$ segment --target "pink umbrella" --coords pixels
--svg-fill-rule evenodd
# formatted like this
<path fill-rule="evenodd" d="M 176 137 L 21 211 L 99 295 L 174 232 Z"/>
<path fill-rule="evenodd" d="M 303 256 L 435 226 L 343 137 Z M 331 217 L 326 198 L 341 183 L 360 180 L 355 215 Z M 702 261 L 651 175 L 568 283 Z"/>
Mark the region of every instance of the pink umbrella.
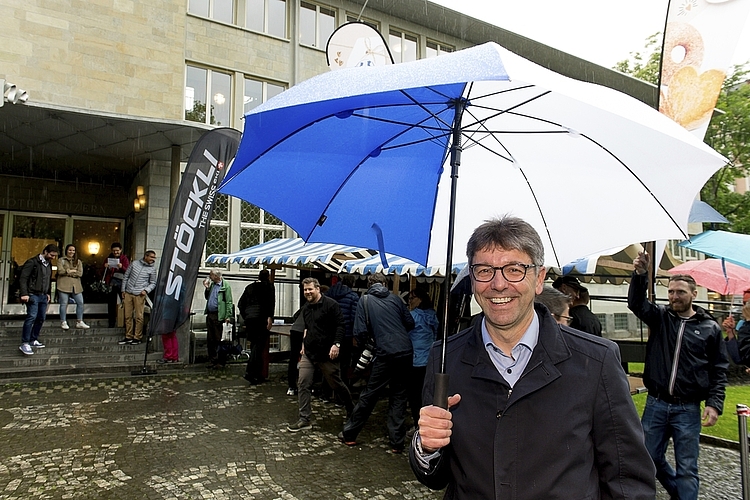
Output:
<path fill-rule="evenodd" d="M 694 278 L 697 284 L 716 292 L 726 295 L 734 294 L 741 295 L 745 291 L 750 289 L 750 269 L 736 265 L 730 262 L 722 262 L 722 259 L 708 259 L 704 260 L 699 260 L 689 261 L 674 267 L 668 271 L 671 275 L 685 274 Z"/>

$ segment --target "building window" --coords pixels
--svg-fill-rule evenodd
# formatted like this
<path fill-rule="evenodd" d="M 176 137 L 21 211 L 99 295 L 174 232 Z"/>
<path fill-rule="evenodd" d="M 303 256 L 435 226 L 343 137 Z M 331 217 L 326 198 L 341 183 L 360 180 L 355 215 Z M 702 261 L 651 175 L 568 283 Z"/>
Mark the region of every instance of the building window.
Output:
<path fill-rule="evenodd" d="M 286 4 L 286 0 L 246 0 L 246 21 L 245 25 L 247 29 L 265 33 L 282 38 L 287 38 Z"/>
<path fill-rule="evenodd" d="M 245 78 L 243 103 L 244 101 L 243 114 L 248 112 L 267 100 L 277 95 L 285 90 L 283 86 L 276 84 Z"/>
<path fill-rule="evenodd" d="M 299 43 L 305 45 L 321 48 L 324 48 L 327 41 L 333 32 L 336 26 L 336 19 L 335 10 L 306 2 L 301 2 L 300 7 L 299 30 Z"/>
<path fill-rule="evenodd" d="M 436 57 L 440 55 L 453 52 L 454 48 L 434 41 L 428 40 L 426 43 L 426 58 Z"/>
<path fill-rule="evenodd" d="M 389 30 L 389 43 L 392 55 L 395 63 L 408 62 L 417 60 L 417 36 L 394 30 Z"/>
<path fill-rule="evenodd" d="M 234 0 L 189 0 L 188 11 L 193 14 L 204 17 L 227 23 L 234 23 Z"/>
<path fill-rule="evenodd" d="M 241 201 L 240 206 L 240 249 L 248 248 L 274 239 L 283 237 L 284 232 L 283 223 L 276 217 L 245 201 Z M 257 268 L 258 265 L 242 264 L 240 268 Z"/>
<path fill-rule="evenodd" d="M 209 229 L 206 241 L 205 256 L 218 253 L 223 254 L 228 253 L 229 247 L 229 208 L 230 196 L 223 194 L 217 194 L 216 196 Z M 206 264 L 207 267 L 226 267 L 226 264 Z"/>
<path fill-rule="evenodd" d="M 354 22 L 360 22 L 365 24 L 369 26 L 379 32 L 380 32 L 380 26 L 378 22 L 369 19 L 361 18 L 358 20 L 356 15 L 347 14 L 347 23 Z"/>
<path fill-rule="evenodd" d="M 220 126 L 230 126 L 232 102 L 231 84 L 232 78 L 230 74 L 192 66 L 187 66 L 186 73 L 185 102 L 185 120 L 193 121 Z M 206 96 L 211 96 L 210 102 Z"/>
<path fill-rule="evenodd" d="M 217 194 L 206 243 L 205 257 L 218 253 L 224 254 L 233 252 L 284 236 L 285 230 L 283 222 L 278 218 L 243 200 L 239 200 L 239 204 L 232 201 L 233 197 L 223 194 Z M 244 112 L 247 112 L 268 99 L 284 91 L 286 87 L 276 84 L 245 78 L 244 83 Z M 230 248 L 230 227 L 233 234 L 239 233 L 239 248 Z M 241 269 L 257 269 L 258 265 L 242 264 Z M 226 264 L 207 264 L 206 267 L 214 267 L 227 268 Z"/>
<path fill-rule="evenodd" d="M 628 330 L 628 321 L 629 313 L 613 313 L 614 325 L 614 330 Z"/>

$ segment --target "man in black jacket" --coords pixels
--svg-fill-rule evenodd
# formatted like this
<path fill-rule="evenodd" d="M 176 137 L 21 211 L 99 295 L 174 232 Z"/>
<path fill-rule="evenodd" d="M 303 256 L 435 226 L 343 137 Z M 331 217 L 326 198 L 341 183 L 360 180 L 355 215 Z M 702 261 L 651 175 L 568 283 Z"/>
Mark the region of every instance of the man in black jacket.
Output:
<path fill-rule="evenodd" d="M 582 286 L 577 278 L 573 276 L 567 275 L 556 279 L 552 286 L 571 297 L 571 304 L 569 310 L 569 314 L 571 318 L 569 325 L 572 328 L 601 337 L 602 335 L 602 328 L 600 322 L 594 313 L 589 309 L 588 304 L 590 299 L 588 291 L 586 287 Z"/>
<path fill-rule="evenodd" d="M 269 271 L 264 269 L 259 272 L 258 281 L 250 284 L 246 287 L 239 301 L 238 306 L 244 322 L 248 340 L 251 342 L 251 353 L 246 368 L 245 379 L 253 385 L 261 383 L 265 380 L 264 375 L 264 357 L 267 349 L 275 311 L 275 286 L 271 283 Z"/>
<path fill-rule="evenodd" d="M 307 302 L 299 313 L 303 316 L 305 328 L 299 368 L 298 390 L 299 420 L 287 427 L 287 431 L 294 432 L 312 429 L 311 390 L 315 369 L 319 367 L 325 379 L 346 407 L 347 415 L 351 413 L 353 406 L 350 392 L 341 379 L 338 361 L 339 351 L 345 328 L 343 316 L 338 303 L 334 300 L 321 294 L 320 285 L 317 279 L 308 277 L 303 280 L 303 293 Z"/>
<path fill-rule="evenodd" d="M 381 394 L 387 389 L 389 390 L 388 426 L 390 446 L 393 453 L 402 453 L 404 446 L 405 431 L 404 424 L 408 395 L 408 381 L 412 365 L 413 351 L 409 333 L 415 326 L 414 319 L 401 299 L 389 291 L 385 285 L 387 281 L 383 274 L 377 273 L 368 278 L 369 288 L 366 295 L 359 300 L 355 317 L 354 332 L 359 340 L 371 335 L 375 345 L 375 355 L 370 376 L 367 384 L 351 416 L 347 421 L 339 437 L 345 444 L 352 446 L 356 445 L 356 437 L 365 425 Z"/>
<path fill-rule="evenodd" d="M 633 262 L 635 268 L 629 289 L 628 308 L 649 326 L 650 333 L 647 345 L 644 373 L 644 384 L 649 391 L 642 419 L 646 446 L 656 466 L 656 477 L 672 497 L 682 500 L 697 499 L 699 487 L 698 467 L 699 441 L 701 426 L 713 426 L 722 412 L 727 380 L 728 360 L 721 329 L 716 321 L 703 309 L 693 304 L 697 291 L 694 279 L 686 275 L 670 276 L 668 290 L 669 307 L 661 306 L 646 300 L 647 272 L 650 260 L 648 254 L 641 252 Z M 666 460 L 665 453 L 671 435 L 674 442 L 676 472 Z M 705 400 L 705 408 L 701 417 L 700 404 Z"/>
<path fill-rule="evenodd" d="M 56 259 L 59 253 L 59 248 L 53 244 L 49 244 L 44 249 L 42 253 L 29 259 L 24 263 L 20 275 L 20 301 L 26 304 L 27 312 L 22 331 L 22 344 L 19 348 L 24 355 L 34 355 L 32 347 L 41 348 L 46 347 L 38 338 L 46 316 L 47 307 L 50 301 L 52 266 L 51 262 Z"/>

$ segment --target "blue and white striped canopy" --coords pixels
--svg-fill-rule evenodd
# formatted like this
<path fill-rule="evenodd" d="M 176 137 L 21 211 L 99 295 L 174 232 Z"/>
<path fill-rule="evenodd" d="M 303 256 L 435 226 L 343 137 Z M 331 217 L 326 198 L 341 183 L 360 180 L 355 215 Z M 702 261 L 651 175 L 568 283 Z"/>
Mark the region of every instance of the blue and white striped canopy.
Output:
<path fill-rule="evenodd" d="M 277 238 L 261 244 L 228 254 L 212 254 L 205 260 L 209 263 L 269 264 L 292 265 L 318 265 L 332 272 L 337 272 L 345 261 L 355 259 L 360 259 L 372 256 L 375 252 L 364 248 L 353 246 L 323 243 L 312 243 L 306 244 L 302 238 Z"/>
<path fill-rule="evenodd" d="M 381 259 L 379 255 L 375 255 L 364 259 L 348 261 L 343 264 L 341 272 L 364 274 L 362 275 L 379 273 L 388 274 L 403 275 L 408 274 L 414 276 L 436 277 L 445 275 L 445 265 L 427 266 L 422 265 L 408 259 L 388 254 L 386 254 L 386 258 L 388 267 L 384 267 Z M 457 274 L 466 266 L 466 262 L 453 264 L 452 267 L 453 273 Z"/>

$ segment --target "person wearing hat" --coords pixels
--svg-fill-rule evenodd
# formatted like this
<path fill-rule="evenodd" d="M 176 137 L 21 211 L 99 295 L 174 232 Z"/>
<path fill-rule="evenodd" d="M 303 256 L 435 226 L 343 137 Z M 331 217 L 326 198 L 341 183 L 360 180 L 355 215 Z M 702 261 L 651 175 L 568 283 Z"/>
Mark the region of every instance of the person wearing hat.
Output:
<path fill-rule="evenodd" d="M 576 277 L 568 275 L 557 278 L 553 283 L 553 287 L 570 296 L 571 298 L 571 306 L 569 310 L 569 314 L 571 318 L 569 326 L 575 329 L 598 336 L 602 336 L 602 329 L 601 324 L 596 315 L 591 312 L 588 306 L 590 298 L 587 288 L 582 285 Z"/>

